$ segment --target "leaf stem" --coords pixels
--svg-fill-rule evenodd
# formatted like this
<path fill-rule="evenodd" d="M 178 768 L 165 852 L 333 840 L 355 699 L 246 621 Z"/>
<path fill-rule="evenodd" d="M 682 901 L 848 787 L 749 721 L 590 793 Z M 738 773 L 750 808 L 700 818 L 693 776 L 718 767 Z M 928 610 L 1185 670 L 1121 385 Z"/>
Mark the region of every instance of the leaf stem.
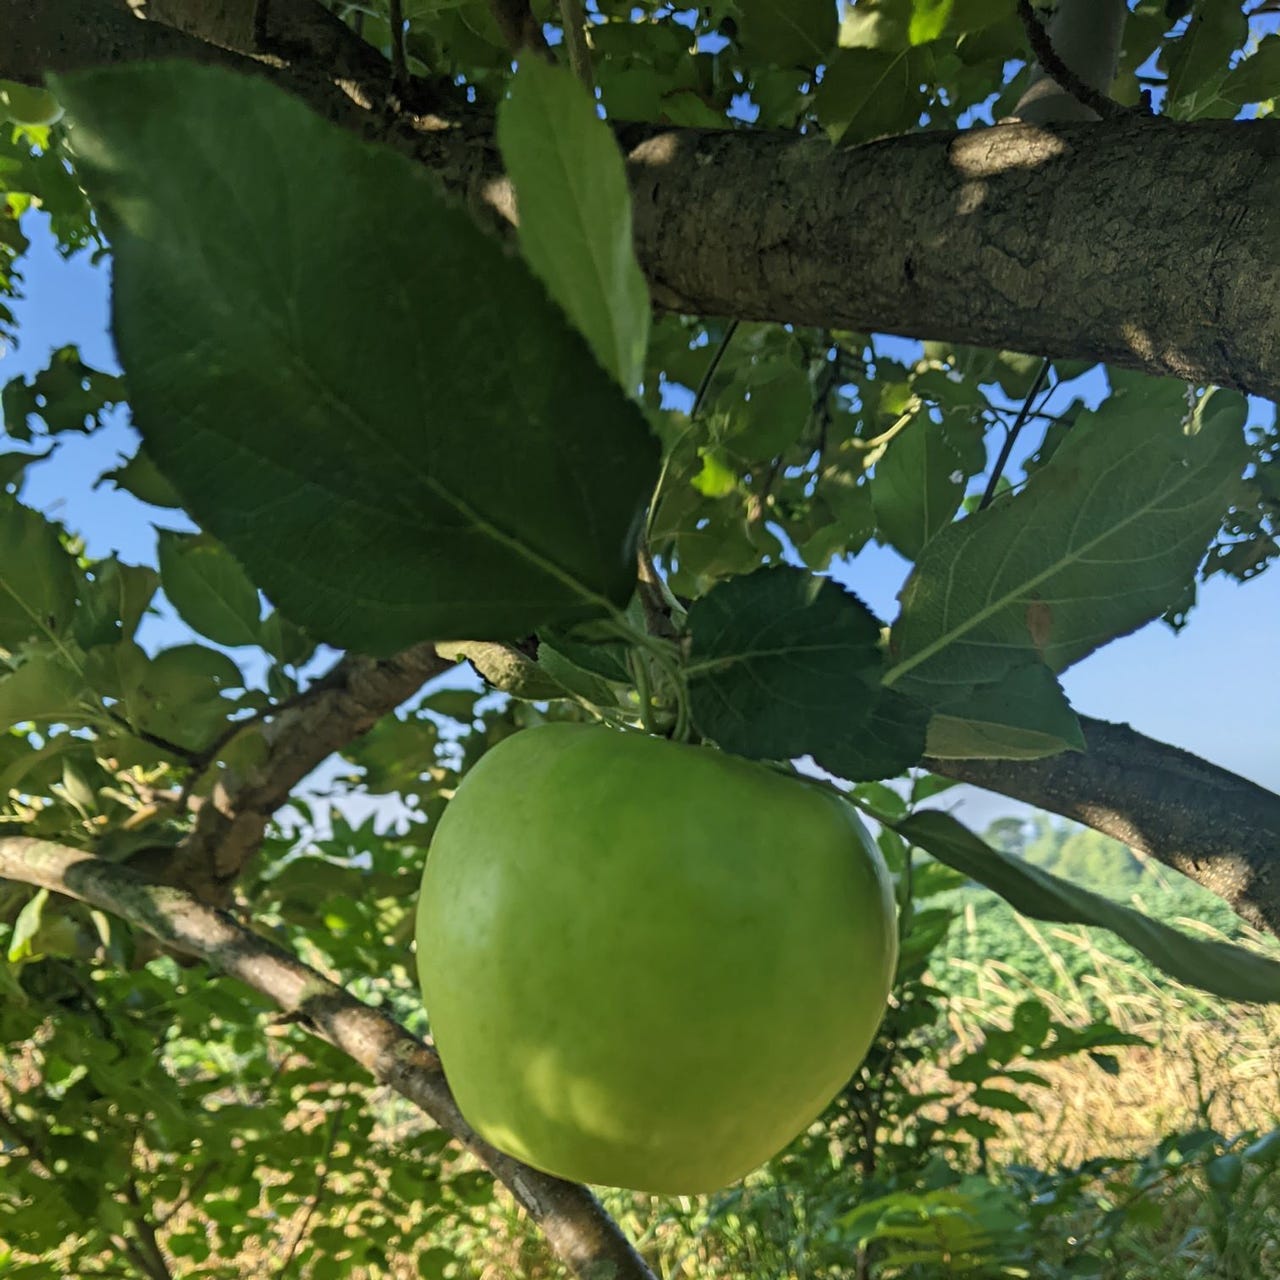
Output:
<path fill-rule="evenodd" d="M 1007 431 L 1006 436 L 985 490 L 976 510 L 984 510 L 993 500 L 999 480 L 1006 466 L 1014 444 L 1019 434 L 1031 415 L 1031 406 L 1047 378 L 1051 365 L 1050 358 L 1045 358 L 1012 426 Z"/>
<path fill-rule="evenodd" d="M 584 0 L 560 0 L 563 33 L 573 74 L 579 79 L 594 100 L 595 94 L 594 72 L 586 34 L 588 21 Z"/>

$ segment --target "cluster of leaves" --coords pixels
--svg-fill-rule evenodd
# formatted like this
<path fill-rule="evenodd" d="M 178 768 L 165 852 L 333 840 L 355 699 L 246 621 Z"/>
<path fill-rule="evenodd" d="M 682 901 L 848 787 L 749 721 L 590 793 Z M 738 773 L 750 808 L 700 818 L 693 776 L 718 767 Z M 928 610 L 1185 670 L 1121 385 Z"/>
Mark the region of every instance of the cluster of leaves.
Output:
<path fill-rule="evenodd" d="M 1 928 L 0 1011 L 0 1213 L 0 1275 L 37 1279 L 56 1263 L 64 1275 L 170 1275 L 189 1268 L 208 1276 L 238 1277 L 254 1257 L 289 1258 L 312 1280 L 409 1261 L 423 1277 L 440 1277 L 455 1259 L 452 1241 L 492 1200 L 492 1181 L 469 1161 L 442 1155 L 448 1137 L 376 1088 L 345 1055 L 291 1028 L 269 1033 L 271 1005 L 248 987 L 200 967 L 183 967 L 101 913 L 69 904 L 34 921 L 30 909 L 12 919 L 16 887 L 8 890 Z M 409 969 L 414 897 L 424 851 L 418 819 L 401 835 L 348 825 L 336 811 L 325 819 L 299 801 L 304 828 L 270 838 L 257 879 L 247 887 L 258 907 L 258 926 L 321 968 L 366 976 L 350 983 L 356 993 L 421 1031 L 425 1020 Z M 471 731 L 450 721 L 471 754 L 513 726 L 507 713 L 492 712 Z M 443 742 L 437 785 L 457 785 Z M 377 745 L 365 741 L 371 781 L 376 785 Z"/>

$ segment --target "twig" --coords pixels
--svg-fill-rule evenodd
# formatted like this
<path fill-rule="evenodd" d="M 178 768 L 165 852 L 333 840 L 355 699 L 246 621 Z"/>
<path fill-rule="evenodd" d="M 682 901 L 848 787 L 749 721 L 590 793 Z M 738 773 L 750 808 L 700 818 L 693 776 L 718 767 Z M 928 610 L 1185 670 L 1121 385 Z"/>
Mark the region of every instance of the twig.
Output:
<path fill-rule="evenodd" d="M 449 669 L 452 663 L 440 657 L 431 644 L 421 644 L 383 660 L 349 654 L 273 719 L 265 733 L 267 757 L 242 779 L 218 781 L 210 798 L 200 808 L 193 828 L 174 851 L 166 851 L 154 867 L 139 859 L 134 865 L 155 880 L 180 885 L 211 902 L 228 903 L 233 882 L 259 848 L 270 815 L 286 801 L 294 787 L 326 757 L 363 734 L 431 678 Z"/>
<path fill-rule="evenodd" d="M 695 420 L 698 416 L 715 375 L 739 326 L 739 321 L 735 318 L 729 322 L 713 356 L 704 373 L 695 394 L 695 398 L 689 414 L 690 421 Z"/>
<path fill-rule="evenodd" d="M 1095 112 L 1101 120 L 1124 118 L 1136 114 L 1150 114 L 1149 110 L 1125 106 L 1089 85 L 1067 66 L 1055 50 L 1051 38 L 1029 0 L 1017 0 L 1017 10 L 1033 52 L 1040 66 L 1052 80 L 1084 106 Z"/>
<path fill-rule="evenodd" d="M 305 1237 L 312 1218 L 323 1194 L 329 1173 L 329 1163 L 337 1135 L 339 1122 L 345 1112 L 348 1099 L 343 1095 L 330 1121 L 325 1147 L 319 1162 L 315 1189 L 308 1199 L 305 1211 L 290 1245 L 277 1271 L 277 1277 L 284 1277 L 301 1242 Z"/>
<path fill-rule="evenodd" d="M 112 708 L 103 706 L 103 710 L 107 719 L 124 729 L 131 735 L 159 749 L 177 757 L 185 763 L 192 764 L 198 757 L 199 753 L 158 735 L 134 725 L 125 717 Z"/>
<path fill-rule="evenodd" d="M 1047 378 L 1051 363 L 1050 359 L 1045 358 L 1013 424 L 1006 432 L 1006 436 L 986 487 L 977 507 L 978 511 L 984 509 L 993 501 L 999 480 L 1003 472 L 1017 437 L 1031 414 L 1032 403 Z"/>
<path fill-rule="evenodd" d="M 560 0 L 563 33 L 572 71 L 594 99 L 595 93 L 594 72 L 590 48 L 587 41 L 587 15 L 584 0 Z"/>
<path fill-rule="evenodd" d="M 146 1270 L 157 1280 L 174 1280 L 159 1243 L 155 1231 L 148 1218 L 137 1189 L 136 1179 L 130 1170 L 126 1185 L 126 1198 L 135 1211 L 130 1220 L 137 1237 L 138 1252 L 146 1259 Z"/>
<path fill-rule="evenodd" d="M 403 95 L 409 80 L 406 59 L 405 38 L 406 40 L 403 0 L 388 0 L 388 17 L 390 32 L 390 59 L 392 71 L 392 83 L 397 96 Z"/>
<path fill-rule="evenodd" d="M 539 52 L 546 52 L 547 46 L 541 27 L 532 11 L 530 0 L 489 0 L 489 6 L 505 45 L 514 58 L 524 49 L 529 48 Z"/>
<path fill-rule="evenodd" d="M 585 1280 L 609 1274 L 615 1280 L 655 1280 L 647 1266 L 587 1189 L 536 1171 L 490 1146 L 470 1129 L 457 1107 L 434 1051 L 384 1012 L 370 1006 L 224 912 L 199 901 L 189 893 L 148 880 L 124 866 L 109 863 L 77 849 L 24 837 L 0 838 L 0 877 L 48 888 L 113 913 L 172 949 L 200 959 L 267 996 L 284 1011 L 304 1010 L 309 1028 L 423 1111 L 478 1158 L 538 1223 L 554 1252 L 570 1271 Z"/>

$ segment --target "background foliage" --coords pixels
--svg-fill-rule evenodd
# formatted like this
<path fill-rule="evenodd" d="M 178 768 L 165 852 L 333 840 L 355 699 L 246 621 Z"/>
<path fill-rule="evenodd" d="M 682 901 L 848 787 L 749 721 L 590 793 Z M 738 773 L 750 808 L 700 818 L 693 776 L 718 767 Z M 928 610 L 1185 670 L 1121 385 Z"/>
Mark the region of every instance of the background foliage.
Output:
<path fill-rule="evenodd" d="M 571 629 L 599 603 L 625 606 L 640 525 L 690 636 L 687 713 L 700 733 L 748 756 L 812 755 L 881 817 L 906 931 L 895 999 L 871 1058 L 818 1124 L 744 1185 L 698 1200 L 607 1199 L 662 1276 L 1256 1276 L 1280 1266 L 1280 1074 L 1275 1017 L 1173 985 L 1108 934 L 1038 928 L 897 837 L 890 826 L 945 789 L 927 774 L 890 788 L 922 754 L 1036 756 L 1080 742 L 1055 674 L 1094 645 L 1160 614 L 1179 626 L 1207 574 L 1252 578 L 1275 557 L 1280 478 L 1274 417 L 1241 397 L 1074 363 L 861 333 L 665 314 L 652 324 L 633 263 L 620 165 L 604 125 L 551 73 L 517 80 L 498 135 L 525 216 L 518 259 L 468 223 L 406 164 L 357 146 L 276 92 L 185 68 L 66 79 L 76 129 L 0 126 L 0 326 L 11 339 L 29 216 L 41 210 L 62 252 L 114 257 L 123 376 L 57 349 L 42 372 L 5 385 L 0 514 L 0 833 L 43 836 L 117 862 L 161 864 L 192 826 L 188 807 L 263 760 L 267 722 L 326 668 L 334 644 L 385 653 L 411 641 L 534 637 L 514 654 L 463 646 L 476 672 L 431 687 L 343 749 L 338 770 L 282 811 L 237 890 L 255 928 L 419 1032 L 427 1030 L 409 968 L 413 896 L 434 823 L 459 779 L 495 741 L 542 718 L 595 716 L 686 729 L 670 663 L 626 649 L 625 628 Z M 284 1023 L 242 983 L 175 959 L 104 913 L 7 881 L 0 888 L 0 1276 L 552 1276 L 556 1267 L 485 1174 L 336 1051 Z M 1024 29 L 1005 0 L 792 4 L 747 0 L 688 9 L 601 0 L 591 8 L 593 71 L 610 121 L 806 131 L 846 146 L 894 132 L 986 124 L 1009 113 L 1031 75 Z M 1280 39 L 1233 3 L 1132 5 L 1115 97 L 1188 119 L 1274 111 Z M 136 451 L 102 477 L 171 522 L 145 565 L 86 555 L 74 510 L 61 522 L 23 502 L 24 480 L 128 403 L 143 430 Z M 1033 818 L 998 823 L 987 839 L 1035 866 L 1149 913 L 1268 950 L 1219 904 L 1094 835 Z M 406 2 L 410 69 L 448 74 L 474 103 L 497 108 L 511 86 L 510 58 L 487 3 Z M 879 618 L 821 574 L 874 540 L 915 564 L 887 657 Z M 386 10 L 376 4 L 338 7 L 374 48 L 390 49 Z M 992 460 L 1025 401 L 1024 458 L 997 477 Z M 769 653 L 813 642 L 831 661 L 800 673 Z M 532 575 L 543 584 L 517 612 L 492 606 Z M 380 817 L 352 825 L 351 795 L 381 798 Z M 941 568 L 959 562 L 968 578 L 953 610 Z M 1109 561 L 1104 592 L 1077 564 L 1086 553 Z M 963 523 L 989 491 L 1000 498 L 985 523 Z M 999 608 L 964 607 L 999 579 Z M 557 238 L 569 219 L 596 251 Z M 559 10 L 534 6 L 557 45 Z"/>

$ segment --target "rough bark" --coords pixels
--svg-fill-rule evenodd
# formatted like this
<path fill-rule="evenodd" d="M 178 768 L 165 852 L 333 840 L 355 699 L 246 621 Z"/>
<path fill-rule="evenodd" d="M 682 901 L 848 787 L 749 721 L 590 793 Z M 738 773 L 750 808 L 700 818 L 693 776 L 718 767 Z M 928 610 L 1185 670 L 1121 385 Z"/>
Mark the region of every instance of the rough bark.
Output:
<path fill-rule="evenodd" d="M 479 1158 L 535 1220 L 559 1259 L 582 1280 L 654 1280 L 653 1275 L 587 1189 L 536 1171 L 489 1146 L 472 1131 L 461 1116 L 434 1052 L 383 1012 L 370 1007 L 226 913 L 206 905 L 179 889 L 153 884 L 127 868 L 110 864 L 82 851 L 30 838 L 0 838 L 0 878 L 41 886 L 111 912 L 173 949 L 206 962 L 272 999 L 286 1016 L 339 1048 L 373 1076 L 417 1106 Z"/>
<path fill-rule="evenodd" d="M 926 760 L 926 765 L 936 773 L 980 786 L 1079 821 L 1163 862 L 1224 899 L 1247 923 L 1280 937 L 1280 796 L 1183 750 L 1146 737 L 1127 725 L 1080 717 L 1088 750 L 1083 753 L 1070 752 L 1031 762 L 980 760 Z"/>
<path fill-rule="evenodd" d="M 677 311 L 901 334 L 1099 361 L 1280 398 L 1280 120 L 1177 122 L 1137 119 L 1103 124 L 1011 125 L 969 131 L 913 134 L 840 151 L 821 140 L 752 131 L 620 129 L 634 179 L 636 248 L 658 305 Z M 307 60 L 273 71 L 273 76 L 331 119 L 392 144 L 436 171 L 451 189 L 510 218 L 513 204 L 492 143 L 492 121 L 479 109 L 387 119 L 359 108 Z M 10 38 L 0 54 L 0 74 L 32 82 L 46 69 L 72 69 L 158 55 L 209 58 L 209 45 L 168 28 L 163 38 L 103 0 L 33 6 L 21 0 L 0 0 L 0 27 Z"/>

